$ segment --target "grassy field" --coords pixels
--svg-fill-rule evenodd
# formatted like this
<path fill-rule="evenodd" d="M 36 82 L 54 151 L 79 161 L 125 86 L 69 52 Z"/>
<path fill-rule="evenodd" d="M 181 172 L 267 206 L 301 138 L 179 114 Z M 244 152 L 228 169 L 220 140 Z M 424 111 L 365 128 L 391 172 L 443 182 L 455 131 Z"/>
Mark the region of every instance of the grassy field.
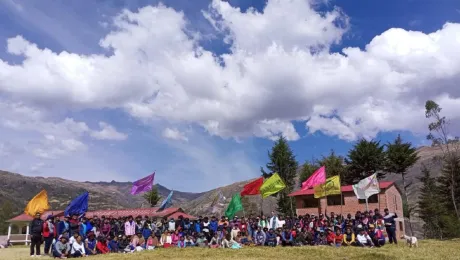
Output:
<path fill-rule="evenodd" d="M 259 248 L 251 247 L 238 250 L 226 249 L 201 249 L 197 248 L 183 249 L 171 248 L 173 249 L 160 249 L 152 251 L 130 254 L 115 254 L 91 257 L 91 259 L 110 260 L 177 259 L 195 260 L 208 259 L 219 259 L 223 260 L 238 259 L 250 260 L 259 259 L 263 260 L 272 259 L 288 260 L 301 259 L 320 259 L 325 260 L 332 259 L 336 260 L 349 259 L 365 259 L 360 257 L 365 257 L 370 260 L 397 259 L 416 259 L 420 260 L 425 259 L 429 260 L 436 259 L 446 260 L 449 259 L 460 259 L 460 240 L 455 241 L 421 241 L 419 248 L 409 248 L 401 244 L 397 246 L 393 245 L 388 245 L 381 248 L 335 248 L 323 246 L 318 247 L 270 248 Z M 28 248 L 22 246 L 16 248 L 0 249 L 0 259 L 11 260 L 30 259 L 28 252 Z M 39 259 L 51 259 L 48 257 L 42 257 Z"/>

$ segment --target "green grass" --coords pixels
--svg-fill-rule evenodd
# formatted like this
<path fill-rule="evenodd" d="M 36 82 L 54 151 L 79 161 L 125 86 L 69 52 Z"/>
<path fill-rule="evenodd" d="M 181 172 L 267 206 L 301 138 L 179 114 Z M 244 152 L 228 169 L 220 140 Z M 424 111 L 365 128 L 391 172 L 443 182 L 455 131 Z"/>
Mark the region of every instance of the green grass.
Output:
<path fill-rule="evenodd" d="M 419 248 L 409 248 L 402 243 L 398 245 L 387 245 L 381 248 L 360 248 L 350 247 L 334 248 L 326 246 L 282 248 L 282 247 L 271 248 L 265 247 L 251 247 L 238 250 L 226 249 L 202 249 L 198 248 L 180 249 L 175 248 L 165 249 L 160 249 L 132 254 L 115 254 L 95 256 L 85 259 L 108 260 L 122 260 L 171 259 L 198 260 L 207 259 L 232 260 L 236 259 L 253 260 L 257 259 L 270 260 L 318 259 L 325 260 L 360 259 L 379 260 L 408 259 L 427 260 L 438 259 L 442 260 L 455 259 L 460 259 L 460 240 L 446 241 L 439 241 L 429 240 L 420 242 Z M 23 247 L 0 249 L 0 259 L 10 260 L 31 259 L 28 254 L 28 249 Z M 39 259 L 51 259 L 46 256 Z"/>

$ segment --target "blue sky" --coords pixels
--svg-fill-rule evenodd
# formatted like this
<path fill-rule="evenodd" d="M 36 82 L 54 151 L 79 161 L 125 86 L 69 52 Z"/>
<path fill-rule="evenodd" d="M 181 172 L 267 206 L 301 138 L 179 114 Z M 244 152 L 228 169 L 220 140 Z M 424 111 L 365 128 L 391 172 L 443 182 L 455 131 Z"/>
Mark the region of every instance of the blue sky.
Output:
<path fill-rule="evenodd" d="M 398 134 L 417 145 L 425 145 L 426 125 L 423 110 L 423 102 L 429 98 L 439 102 L 455 126 L 460 94 L 454 84 L 460 77 L 460 65 L 457 58 L 460 47 L 460 3 L 454 0 L 310 1 L 296 0 L 289 4 L 277 1 L 236 0 L 232 1 L 188 0 L 162 1 L 167 8 L 158 6 L 159 1 L 136 0 L 98 1 L 31 1 L 5 0 L 0 2 L 0 79 L 0 106 L 3 124 L 0 128 L 0 168 L 32 176 L 54 176 L 83 181 L 133 181 L 156 170 L 156 182 L 173 189 L 184 191 L 202 191 L 258 176 L 260 166 L 265 165 L 273 137 L 281 133 L 288 136 L 299 163 L 334 151 L 344 156 L 359 136 L 390 142 Z M 312 48 L 320 51 L 311 55 Z M 218 87 L 223 83 L 225 92 Z"/>

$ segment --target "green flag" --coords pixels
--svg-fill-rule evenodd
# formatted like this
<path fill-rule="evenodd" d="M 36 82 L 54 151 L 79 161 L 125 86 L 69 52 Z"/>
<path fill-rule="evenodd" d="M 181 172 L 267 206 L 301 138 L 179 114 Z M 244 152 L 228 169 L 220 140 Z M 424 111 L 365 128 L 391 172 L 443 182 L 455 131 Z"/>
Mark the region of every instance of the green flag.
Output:
<path fill-rule="evenodd" d="M 230 219 L 231 219 L 234 217 L 236 212 L 243 210 L 243 207 L 241 201 L 241 197 L 239 193 L 236 193 L 232 198 L 224 215 Z"/>

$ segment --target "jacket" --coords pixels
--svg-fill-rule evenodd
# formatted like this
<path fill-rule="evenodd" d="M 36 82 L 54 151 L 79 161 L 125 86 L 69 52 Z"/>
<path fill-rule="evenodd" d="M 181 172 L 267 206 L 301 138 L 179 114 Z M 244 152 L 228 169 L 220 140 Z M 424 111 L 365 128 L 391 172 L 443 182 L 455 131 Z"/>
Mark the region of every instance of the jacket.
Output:
<path fill-rule="evenodd" d="M 69 233 L 70 235 L 70 226 L 68 222 L 67 223 L 64 221 L 60 221 L 58 225 L 58 235 L 62 235 L 64 233 Z"/>
<path fill-rule="evenodd" d="M 51 236 L 56 238 L 56 225 L 53 223 L 51 223 L 47 221 L 46 220 L 43 224 L 43 235 L 46 239 L 47 238 Z M 52 225 L 53 227 L 53 233 L 50 233 L 51 229 L 50 231 L 49 225 Z"/>
<path fill-rule="evenodd" d="M 43 227 L 44 221 L 40 219 L 33 219 L 31 223 L 30 224 L 30 234 L 33 235 L 37 236 L 41 236 L 43 231 Z"/>
<path fill-rule="evenodd" d="M 54 244 L 53 249 L 55 255 L 62 256 L 60 255 L 65 254 L 69 253 L 69 252 L 71 248 L 69 244 L 68 243 L 64 244 L 62 242 L 58 241 Z"/>
<path fill-rule="evenodd" d="M 216 221 L 211 221 L 209 227 L 213 232 L 216 232 L 218 227 L 218 222 Z"/>
<path fill-rule="evenodd" d="M 98 243 L 97 241 L 96 247 L 98 252 L 102 254 L 105 254 L 109 252 L 109 249 L 107 243 L 103 243 L 99 241 Z"/>
<path fill-rule="evenodd" d="M 124 225 L 125 229 L 125 235 L 127 236 L 131 236 L 135 235 L 136 229 L 136 223 L 134 221 L 130 223 L 128 220 Z"/>

